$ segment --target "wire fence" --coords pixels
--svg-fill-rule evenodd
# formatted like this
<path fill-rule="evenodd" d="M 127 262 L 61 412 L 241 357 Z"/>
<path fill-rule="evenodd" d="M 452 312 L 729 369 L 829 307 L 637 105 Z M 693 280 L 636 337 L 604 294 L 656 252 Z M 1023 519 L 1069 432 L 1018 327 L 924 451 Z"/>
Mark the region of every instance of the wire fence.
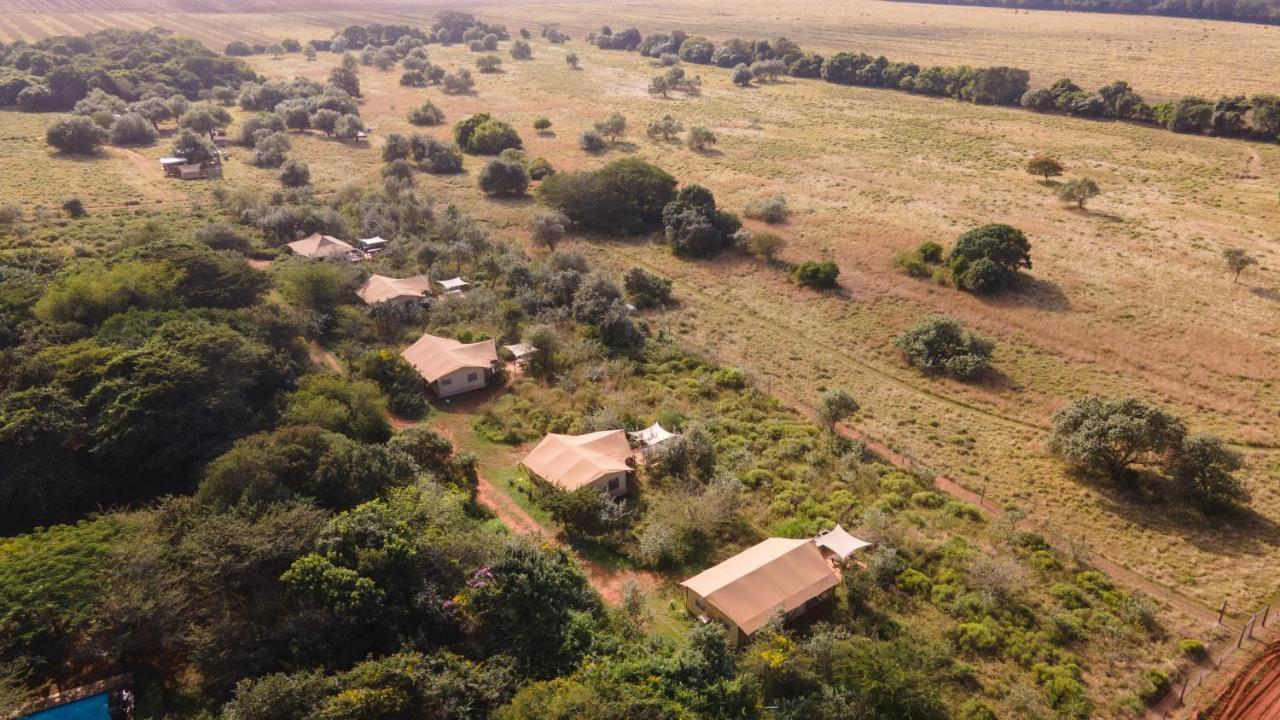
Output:
<path fill-rule="evenodd" d="M 1211 650 L 1207 661 L 1208 667 L 1201 665 L 1191 667 L 1179 682 L 1175 679 L 1173 686 L 1167 695 L 1153 707 L 1160 718 L 1170 718 L 1173 711 L 1182 706 L 1188 693 L 1200 687 L 1205 680 L 1221 669 L 1224 664 L 1245 647 L 1246 641 L 1255 639 L 1255 632 L 1259 633 L 1277 622 L 1269 604 L 1253 612 L 1237 608 L 1224 601 L 1218 613 L 1218 626 L 1234 631 L 1227 638 L 1225 651 L 1218 657 L 1214 658 Z"/>

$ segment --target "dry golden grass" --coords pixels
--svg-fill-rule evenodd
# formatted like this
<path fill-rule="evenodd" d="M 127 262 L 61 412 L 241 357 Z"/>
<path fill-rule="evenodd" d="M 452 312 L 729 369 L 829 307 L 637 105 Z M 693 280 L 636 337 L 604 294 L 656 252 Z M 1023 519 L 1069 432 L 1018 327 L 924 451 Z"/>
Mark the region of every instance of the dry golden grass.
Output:
<path fill-rule="evenodd" d="M 309 135 L 295 138 L 295 156 L 308 161 L 321 191 L 378 179 L 377 135 L 412 130 L 403 117 L 410 106 L 430 97 L 445 110 L 450 123 L 472 112 L 490 111 L 520 128 L 531 156 L 546 156 L 559 169 L 586 168 L 631 153 L 656 161 L 685 181 L 703 182 L 732 210 L 762 196 L 783 193 L 797 213 L 780 231 L 790 242 L 786 260 L 830 257 L 842 266 L 843 296 L 822 297 L 796 289 L 780 272 L 741 258 L 686 263 L 643 241 L 576 243 L 611 267 L 647 266 L 674 278 L 683 307 L 655 322 L 726 361 L 748 368 L 776 393 L 807 403 L 824 387 L 850 388 L 866 408 L 857 423 L 926 464 L 997 500 L 1031 509 L 1061 534 L 1086 537 L 1100 554 L 1203 602 L 1254 605 L 1276 588 L 1274 569 L 1280 561 L 1280 453 L 1273 449 L 1280 432 L 1280 268 L 1275 241 L 1280 148 L 900 94 L 794 80 L 745 90 L 732 89 L 725 71 L 699 67 L 708 88 L 701 99 L 653 100 L 643 90 L 657 68 L 633 53 L 596 51 L 580 41 L 559 48 L 535 40 L 533 61 L 504 60 L 504 74 L 479 76 L 476 94 L 454 97 L 397 86 L 398 73 L 363 69 L 366 119 L 376 127 L 375 147 L 356 147 Z M 479 14 L 517 26 L 558 19 L 571 26 L 634 23 L 646 31 L 679 26 L 716 35 L 781 31 L 800 39 L 815 22 L 847 28 L 851 47 L 921 62 L 1011 62 L 1051 75 L 1068 67 L 1080 82 L 1126 77 L 1141 88 L 1176 92 L 1261 89 L 1277 51 L 1262 42 L 1278 29 L 1166 19 L 1050 14 L 857 2 L 826 10 L 788 4 L 785 17 L 749 3 L 733 15 L 711 14 L 702 0 L 693 4 L 484 6 Z M 1216 431 L 1236 442 L 1273 445 L 1250 452 L 1247 473 L 1259 515 L 1247 522 L 1211 523 L 1168 506 L 1145 508 L 1067 477 L 1043 447 L 1051 411 L 1084 392 L 1137 394 L 1185 416 L 1194 429 Z M 899 274 L 890 262 L 894 252 L 928 239 L 947 243 L 966 228 L 989 221 L 1011 222 L 1033 238 L 1036 287 L 1014 298 L 986 301 Z M 941 310 L 998 339 L 997 378 L 975 385 L 926 379 L 903 367 L 891 344 L 897 333 L 924 315 Z M 419 22 L 414 14 L 313 13 L 304 15 L 183 16 L 178 31 L 208 38 L 317 37 L 346 22 Z M 468 158 L 468 174 L 446 178 L 420 176 L 419 185 L 440 203 L 455 202 L 489 221 L 497 234 L 522 240 L 535 203 L 485 201 L 473 184 L 480 160 Z M 1020 168 L 1028 155 L 1052 151 L 1076 174 L 1095 177 L 1106 193 L 1083 212 L 1065 208 Z M 713 129 L 721 139 L 717 152 L 705 155 L 644 139 L 642 126 L 666 113 Z M 614 109 L 631 120 L 630 142 L 597 159 L 577 149 L 577 134 Z M 1126 40 L 1157 37 L 1152 61 L 1136 64 L 1126 51 L 1089 53 L 1091 66 L 1075 71 L 1083 36 L 1105 30 Z M 253 58 L 260 73 L 323 78 L 337 58 L 323 53 L 318 60 Z M 1245 247 L 1263 261 L 1233 285 L 1219 258 L 1226 246 Z M 242 149 L 228 167 L 228 183 L 273 187 L 276 173 L 244 166 Z M 432 47 L 432 59 L 447 66 L 472 65 L 476 56 L 463 49 Z M 120 14 L 57 21 L 147 24 L 154 16 Z M 540 114 L 553 120 L 553 135 L 537 136 L 529 125 Z M 1192 27 L 1210 41 L 1164 44 Z M 1022 41 L 1036 18 L 1055 20 L 1032 41 Z M 583 59 L 583 71 L 568 71 L 562 55 L 572 49 Z M 975 34 L 984 24 L 1007 41 L 978 42 Z M 19 20 L 32 16 L 0 15 L 0 34 Z M 920 28 L 913 12 L 936 18 Z M 882 46 L 864 39 L 877 27 Z M 1227 71 L 1203 72 L 1210 60 Z"/>
<path fill-rule="evenodd" d="M 682 29 L 714 38 L 787 36 L 816 51 L 853 50 L 921 64 L 1014 65 L 1032 70 L 1034 84 L 1046 85 L 1065 75 L 1091 87 L 1124 78 L 1152 99 L 1195 93 L 1211 95 L 1275 91 L 1274 69 L 1280 61 L 1280 28 L 1242 23 L 1139 16 L 1013 10 L 856 0 L 833 3 L 741 0 L 728 6 L 718 0 L 659 0 L 645 3 L 532 1 L 470 3 L 468 8 L 486 20 L 535 29 L 546 23 L 558 23 L 580 37 L 604 24 L 619 28 L 635 25 L 644 33 Z M 104 27 L 144 29 L 159 25 L 198 38 L 219 50 L 232 38 L 268 43 L 284 36 L 326 37 L 334 27 L 371 22 L 429 25 L 438 9 L 460 5 L 442 0 L 374 0 L 368 3 L 288 1 L 270 4 L 271 12 L 173 12 L 174 5 L 160 4 L 166 12 L 146 12 L 137 0 L 76 0 L 50 12 L 0 12 L 0 41 L 41 38 L 52 34 L 81 33 Z M 212 10 L 258 9 L 267 4 L 232 0 L 208 6 Z M 33 2 L 54 5 L 60 0 L 27 0 L 13 10 L 30 10 Z"/>

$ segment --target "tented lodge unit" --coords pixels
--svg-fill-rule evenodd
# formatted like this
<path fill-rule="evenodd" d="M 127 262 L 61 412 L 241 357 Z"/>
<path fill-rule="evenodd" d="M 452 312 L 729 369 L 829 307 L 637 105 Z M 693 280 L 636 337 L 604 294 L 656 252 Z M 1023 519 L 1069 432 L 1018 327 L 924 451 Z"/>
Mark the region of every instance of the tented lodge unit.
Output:
<path fill-rule="evenodd" d="M 624 430 L 611 430 L 579 435 L 548 434 L 524 459 L 522 464 L 531 477 L 555 486 L 567 492 L 572 492 L 589 485 L 616 498 L 628 493 L 628 478 L 631 471 L 632 453 Z"/>
<path fill-rule="evenodd" d="M 446 398 L 485 387 L 498 361 L 495 341 L 491 339 L 469 344 L 465 344 L 453 339 L 426 334 L 400 354 L 430 383 L 431 390 L 437 397 Z"/>
<path fill-rule="evenodd" d="M 427 275 L 419 275 L 406 278 L 393 278 L 376 274 L 371 276 L 357 291 L 357 295 L 369 306 L 381 302 L 392 302 L 401 304 L 421 303 L 431 292 L 431 282 Z"/>
<path fill-rule="evenodd" d="M 315 233 L 302 239 L 289 243 L 288 247 L 294 255 L 309 259 L 347 259 L 354 252 L 355 248 L 341 239 L 328 235 Z"/>

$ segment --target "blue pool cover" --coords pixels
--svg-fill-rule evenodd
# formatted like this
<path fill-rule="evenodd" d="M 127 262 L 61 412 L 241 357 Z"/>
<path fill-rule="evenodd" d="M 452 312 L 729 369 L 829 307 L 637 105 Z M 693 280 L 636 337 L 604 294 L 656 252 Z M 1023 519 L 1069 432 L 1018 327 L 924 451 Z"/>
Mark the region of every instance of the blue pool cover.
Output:
<path fill-rule="evenodd" d="M 72 702 L 50 708 L 26 716 L 21 720 L 109 720 L 108 693 L 103 692 L 98 694 Z"/>

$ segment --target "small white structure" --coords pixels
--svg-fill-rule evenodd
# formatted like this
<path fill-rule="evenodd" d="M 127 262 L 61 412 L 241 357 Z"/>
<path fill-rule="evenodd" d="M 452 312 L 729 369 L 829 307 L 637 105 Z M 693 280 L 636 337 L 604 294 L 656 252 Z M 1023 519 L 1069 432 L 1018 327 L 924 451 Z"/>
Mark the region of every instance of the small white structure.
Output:
<path fill-rule="evenodd" d="M 858 551 L 871 546 L 871 543 L 855 537 L 848 533 L 841 525 L 837 524 L 834 528 L 820 532 L 814 541 L 826 556 L 840 563 L 844 563 Z"/>
<path fill-rule="evenodd" d="M 361 250 L 367 255 L 372 255 L 381 252 L 386 249 L 389 242 L 379 236 L 375 236 L 370 238 L 360 239 L 357 242 Z"/>
<path fill-rule="evenodd" d="M 313 259 L 348 258 L 354 249 L 351 245 L 333 236 L 316 233 L 287 245 L 294 254 L 304 258 Z"/>
<path fill-rule="evenodd" d="M 504 349 L 508 351 L 513 355 L 515 362 L 522 365 L 531 356 L 538 351 L 535 347 L 526 343 L 517 343 L 510 345 L 504 346 Z"/>
<path fill-rule="evenodd" d="M 453 295 L 462 294 L 465 288 L 470 284 L 460 277 L 455 278 L 436 281 L 436 284 L 440 286 L 446 295 Z"/>
<path fill-rule="evenodd" d="M 664 428 L 656 421 L 654 424 L 647 428 L 627 434 L 633 444 L 647 452 L 649 450 L 679 435 L 669 431 Z"/>
<path fill-rule="evenodd" d="M 573 492 L 585 486 L 591 486 L 616 498 L 628 492 L 627 478 L 631 470 L 632 453 L 623 430 L 609 430 L 579 435 L 548 434 L 521 462 L 531 476 L 555 486 L 567 492 Z"/>
<path fill-rule="evenodd" d="M 159 159 L 159 162 L 165 175 L 172 177 L 180 177 L 179 167 L 188 163 L 185 157 L 164 157 Z"/>
<path fill-rule="evenodd" d="M 491 375 L 498 360 L 495 341 L 491 339 L 475 343 L 465 344 L 453 339 L 426 334 L 400 354 L 430 383 L 431 390 L 437 397 L 444 398 L 483 388 Z"/>
<path fill-rule="evenodd" d="M 421 302 L 431 293 L 431 282 L 427 275 L 419 275 L 400 279 L 374 274 L 357 290 L 357 294 L 366 304 L 371 305 L 382 302 L 391 302 L 407 305 Z"/>

